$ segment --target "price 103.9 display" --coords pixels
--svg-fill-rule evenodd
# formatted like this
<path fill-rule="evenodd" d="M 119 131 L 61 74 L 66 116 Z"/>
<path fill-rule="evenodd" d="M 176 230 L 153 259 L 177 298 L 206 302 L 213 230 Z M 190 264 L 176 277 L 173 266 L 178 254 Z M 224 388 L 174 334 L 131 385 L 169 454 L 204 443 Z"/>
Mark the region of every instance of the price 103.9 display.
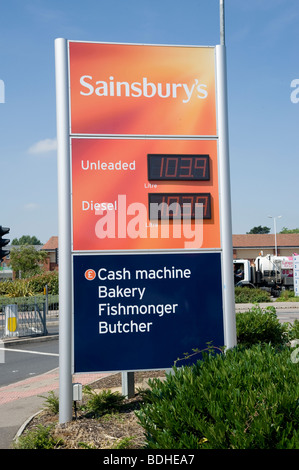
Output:
<path fill-rule="evenodd" d="M 186 155 L 178 154 L 174 155 L 156 154 L 148 154 L 148 180 L 151 181 L 155 180 L 166 181 L 208 181 L 210 178 L 210 166 L 209 155 Z"/>

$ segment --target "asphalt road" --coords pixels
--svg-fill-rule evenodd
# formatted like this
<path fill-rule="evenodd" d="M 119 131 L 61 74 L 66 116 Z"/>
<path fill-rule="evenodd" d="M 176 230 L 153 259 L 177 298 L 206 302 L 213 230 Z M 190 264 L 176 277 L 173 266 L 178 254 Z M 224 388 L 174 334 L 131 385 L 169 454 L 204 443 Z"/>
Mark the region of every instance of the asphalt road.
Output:
<path fill-rule="evenodd" d="M 43 382 L 40 378 L 45 378 L 49 373 L 51 378 L 58 366 L 58 339 L 53 339 L 49 342 L 47 338 L 34 338 L 27 342 L 20 342 L 17 340 L 5 345 L 5 351 L 1 358 L 4 361 L 0 363 L 0 449 L 8 449 L 14 437 L 22 424 L 31 416 L 43 407 L 45 400 L 41 393 L 32 394 L 30 388 L 34 386 L 36 379 L 42 386 Z M 21 390 L 19 390 L 19 383 L 23 384 Z"/>
<path fill-rule="evenodd" d="M 58 339 L 50 341 L 34 341 L 24 344 L 20 344 L 12 342 L 11 344 L 6 344 L 4 355 L 2 353 L 2 363 L 0 363 L 0 387 L 7 385 L 41 374 L 58 367 Z"/>

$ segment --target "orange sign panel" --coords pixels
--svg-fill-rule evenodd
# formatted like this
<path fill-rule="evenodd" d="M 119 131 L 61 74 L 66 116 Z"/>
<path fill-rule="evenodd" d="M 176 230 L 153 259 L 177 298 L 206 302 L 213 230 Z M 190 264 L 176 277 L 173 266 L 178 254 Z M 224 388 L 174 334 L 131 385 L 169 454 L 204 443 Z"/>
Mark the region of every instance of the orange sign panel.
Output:
<path fill-rule="evenodd" d="M 219 211 L 217 144 L 215 140 L 169 139 L 82 138 L 74 137 L 71 142 L 72 190 L 73 250 L 78 251 L 171 249 L 194 248 L 220 248 Z M 180 209 L 186 204 L 186 220 L 180 213 L 178 218 L 175 210 L 166 214 L 172 202 L 177 202 Z M 157 203 L 162 208 L 158 216 L 150 214 L 150 201 Z M 200 204 L 202 209 L 202 218 L 199 222 L 193 214 L 196 204 Z"/>
<path fill-rule="evenodd" d="M 88 135 L 97 135 L 212 136 L 216 136 L 215 75 L 215 51 L 213 47 L 152 46 L 74 42 L 69 42 L 70 102 L 71 134 Z"/>

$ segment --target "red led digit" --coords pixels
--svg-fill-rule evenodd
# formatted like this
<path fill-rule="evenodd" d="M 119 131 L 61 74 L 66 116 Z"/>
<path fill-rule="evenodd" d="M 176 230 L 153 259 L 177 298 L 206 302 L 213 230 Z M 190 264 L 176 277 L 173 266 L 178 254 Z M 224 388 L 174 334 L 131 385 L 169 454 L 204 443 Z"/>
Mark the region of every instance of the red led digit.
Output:
<path fill-rule="evenodd" d="M 183 215 L 186 217 L 190 216 L 188 217 L 194 216 L 194 205 L 193 207 L 194 200 L 194 196 L 190 195 L 184 195 L 186 196 L 182 196 L 182 203 Z"/>
<path fill-rule="evenodd" d="M 203 217 L 207 216 L 208 204 L 208 196 L 197 196 L 196 199 L 195 204 L 203 204 Z"/>
<path fill-rule="evenodd" d="M 204 179 L 206 176 L 206 166 L 207 160 L 204 158 L 200 158 L 200 157 L 195 159 L 195 170 L 201 170 L 201 175 Z"/>
<path fill-rule="evenodd" d="M 179 218 L 181 214 L 180 213 L 180 205 L 179 196 L 168 196 L 167 200 L 168 208 L 168 216 L 170 211 L 172 212 L 172 217 L 175 218 Z"/>
<path fill-rule="evenodd" d="M 164 218 L 168 216 L 168 205 L 167 198 L 168 197 L 164 196 L 162 198 L 162 207 L 161 214 L 162 218 Z"/>
<path fill-rule="evenodd" d="M 163 171 L 164 161 L 164 157 L 162 157 L 161 160 L 160 175 L 161 179 L 163 176 Z"/>
<path fill-rule="evenodd" d="M 192 171 L 192 161 L 193 159 L 189 157 L 190 158 L 181 158 L 180 173 L 179 177 L 186 177 L 190 178 L 193 176 Z M 184 165 L 183 166 L 183 161 L 186 164 Z M 184 172 L 184 170 L 189 170 L 186 172 Z"/>
<path fill-rule="evenodd" d="M 177 158 L 167 158 L 166 160 L 166 164 L 165 177 L 168 178 L 176 177 L 177 176 L 178 160 Z M 172 170 L 171 165 L 172 167 L 171 162 L 173 162 L 175 163 L 174 168 L 174 173 L 171 173 Z"/>

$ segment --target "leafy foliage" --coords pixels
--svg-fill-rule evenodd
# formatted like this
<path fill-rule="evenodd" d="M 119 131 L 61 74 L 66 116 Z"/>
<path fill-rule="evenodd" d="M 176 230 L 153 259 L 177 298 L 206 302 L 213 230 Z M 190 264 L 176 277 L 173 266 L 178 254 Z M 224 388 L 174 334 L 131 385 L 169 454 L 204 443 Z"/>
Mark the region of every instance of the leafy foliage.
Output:
<path fill-rule="evenodd" d="M 277 317 L 275 307 L 270 306 L 263 310 L 260 306 L 255 306 L 247 312 L 236 314 L 236 322 L 238 343 L 241 343 L 246 346 L 250 346 L 259 343 L 270 343 L 274 345 L 282 344 L 288 340 L 286 333 L 288 325 L 280 323 Z"/>
<path fill-rule="evenodd" d="M 58 273 L 57 271 L 51 271 L 53 272 L 49 272 L 38 275 L 35 276 L 30 278 L 29 283 L 29 284 L 31 288 L 35 294 L 42 294 L 46 285 L 48 286 L 48 293 L 50 294 L 57 295 L 59 290 L 59 286 Z"/>
<path fill-rule="evenodd" d="M 59 412 L 59 397 L 55 395 L 56 394 L 52 391 L 51 390 L 48 394 L 48 396 L 42 396 L 40 397 L 45 398 L 46 408 L 54 414 L 58 414 Z"/>
<path fill-rule="evenodd" d="M 4 281 L 0 283 L 0 295 L 4 295 L 10 298 L 17 297 L 30 297 L 34 295 L 34 293 L 30 286 L 29 281 L 27 280 L 16 280 L 14 281 Z"/>
<path fill-rule="evenodd" d="M 283 290 L 280 295 L 276 300 L 276 302 L 299 302 L 299 297 L 297 297 L 295 296 L 295 292 L 290 290 Z"/>
<path fill-rule="evenodd" d="M 218 355 L 209 354 L 193 366 L 173 370 L 174 374 L 169 374 L 164 382 L 157 379 L 150 381 L 151 390 L 147 395 L 147 402 L 143 404 L 140 411 L 136 413 L 140 423 L 146 431 L 147 447 L 152 449 L 294 449 L 299 447 L 299 414 L 298 399 L 299 393 L 298 370 L 290 359 L 290 348 L 284 347 L 278 350 L 269 345 L 255 345 L 250 348 L 238 347 Z"/>
<path fill-rule="evenodd" d="M 58 295 L 59 287 L 58 272 L 54 271 L 34 276 L 28 279 L 24 279 L 16 280 L 12 281 L 8 280 L 0 282 L 0 295 L 11 297 L 26 297 L 36 295 L 43 295 L 44 291 L 44 287 L 47 285 L 49 294 Z"/>
<path fill-rule="evenodd" d="M 21 245 L 20 248 L 12 248 L 10 255 L 10 264 L 12 269 L 16 274 L 21 273 L 21 278 L 27 278 L 33 275 L 40 273 L 42 269 L 41 266 L 48 256 L 47 252 L 41 251 L 37 251 L 33 246 L 27 245 Z"/>
<path fill-rule="evenodd" d="M 104 390 L 99 393 L 97 393 L 90 388 L 87 385 L 84 389 L 84 393 L 88 394 L 90 397 L 86 404 L 84 406 L 84 410 L 88 412 L 92 416 L 97 417 L 97 418 L 107 413 L 118 411 L 123 403 L 125 397 L 118 392 L 112 392 L 109 390 Z"/>
<path fill-rule="evenodd" d="M 296 319 L 293 324 L 294 325 L 288 325 L 288 339 L 289 341 L 296 340 L 296 339 L 299 340 L 299 320 Z"/>
<path fill-rule="evenodd" d="M 143 404 L 137 416 L 146 433 L 147 447 L 153 449 L 286 449 L 297 449 L 299 445 L 299 397 L 298 365 L 292 359 L 291 349 L 286 342 L 299 338 L 299 321 L 292 324 L 280 324 L 274 307 L 268 307 L 264 310 L 257 305 L 247 312 L 237 314 L 237 327 L 238 347 L 216 355 L 209 346 L 201 361 L 190 367 L 173 368 L 173 374 L 169 374 L 165 382 L 155 379 L 149 382 L 151 388 L 143 394 Z"/>
<path fill-rule="evenodd" d="M 299 233 L 299 228 L 291 229 L 286 228 L 288 227 L 283 227 L 281 231 L 279 232 L 283 234 L 294 233 Z"/>
<path fill-rule="evenodd" d="M 113 449 L 129 449 L 134 448 L 134 436 L 128 436 L 130 437 L 125 437 L 117 441 L 115 445 L 114 444 Z"/>
<path fill-rule="evenodd" d="M 266 234 L 270 233 L 270 228 L 266 226 L 263 226 L 259 225 L 261 226 L 256 226 L 252 228 L 249 232 L 245 232 L 248 234 Z"/>
<path fill-rule="evenodd" d="M 271 297 L 270 293 L 264 290 L 246 287 L 235 287 L 235 302 L 238 303 L 248 303 L 265 302 L 269 302 Z"/>
<path fill-rule="evenodd" d="M 20 239 L 15 238 L 13 239 L 11 244 L 14 245 L 42 245 L 41 241 L 35 236 L 24 235 L 19 238 Z"/>
<path fill-rule="evenodd" d="M 59 439 L 55 439 L 51 433 L 52 427 L 50 426 L 45 427 L 40 425 L 34 430 L 26 433 L 19 438 L 15 444 L 13 448 L 20 449 L 54 449 L 62 445 L 64 443 Z"/>

